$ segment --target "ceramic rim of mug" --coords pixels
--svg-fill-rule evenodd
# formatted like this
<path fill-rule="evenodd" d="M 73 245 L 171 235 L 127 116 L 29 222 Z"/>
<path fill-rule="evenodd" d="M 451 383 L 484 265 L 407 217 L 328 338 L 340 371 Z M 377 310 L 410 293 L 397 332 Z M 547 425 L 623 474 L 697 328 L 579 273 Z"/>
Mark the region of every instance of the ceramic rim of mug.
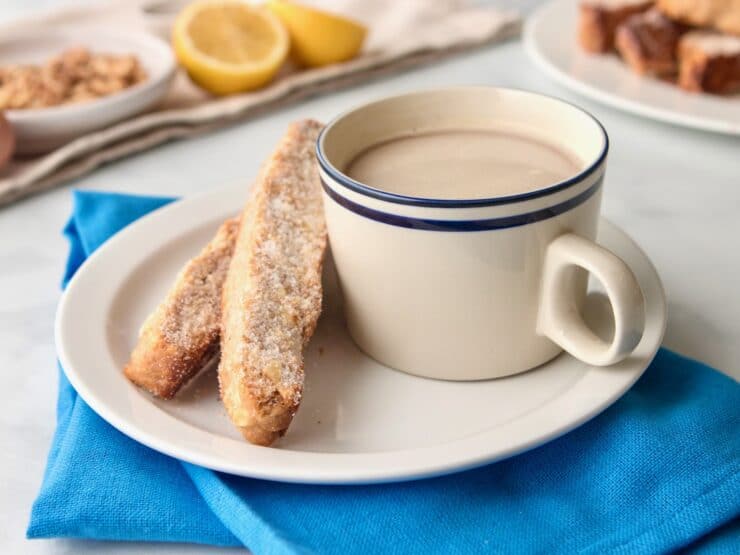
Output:
<path fill-rule="evenodd" d="M 609 148 L 609 138 L 602 124 L 587 111 L 573 104 L 551 96 L 517 89 L 493 87 L 453 87 L 419 91 L 389 97 L 366 104 L 343 113 L 331 120 L 321 132 L 317 141 L 316 150 L 324 191 L 334 201 L 358 215 L 387 224 L 409 228 L 436 231 L 479 231 L 520 226 L 556 216 L 577 206 L 595 194 L 603 182 L 603 171 Z M 565 180 L 534 190 L 512 195 L 465 199 L 443 199 L 401 195 L 372 187 L 349 177 L 329 160 L 325 150 L 326 137 L 338 123 L 352 115 L 383 103 L 398 101 L 410 97 L 449 92 L 473 92 L 496 91 L 515 95 L 530 96 L 535 100 L 546 100 L 570 109 L 589 120 L 601 137 L 602 143 L 597 155 L 583 162 L 583 169 Z M 583 190 L 572 192 L 584 183 L 588 183 Z M 526 207 L 523 212 L 516 208 Z"/>

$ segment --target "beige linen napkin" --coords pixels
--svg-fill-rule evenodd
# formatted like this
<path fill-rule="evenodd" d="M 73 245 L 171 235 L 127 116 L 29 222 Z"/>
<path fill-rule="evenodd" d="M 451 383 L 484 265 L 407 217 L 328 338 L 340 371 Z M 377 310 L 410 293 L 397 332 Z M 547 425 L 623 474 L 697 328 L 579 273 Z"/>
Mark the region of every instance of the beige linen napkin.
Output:
<path fill-rule="evenodd" d="M 413 66 L 434 61 L 450 54 L 512 36 L 519 31 L 518 14 L 473 5 L 463 0 L 310 0 L 306 3 L 351 16 L 366 24 L 370 31 L 362 56 L 343 64 L 301 71 L 287 69 L 270 85 L 258 91 L 227 97 L 211 97 L 192 83 L 181 69 L 165 100 L 154 110 L 79 138 L 53 152 L 32 158 L 17 159 L 0 172 L 0 206 L 79 176 L 106 162 L 146 149 L 169 140 L 199 135 L 315 94 L 332 91 Z M 13 23 L 12 33 L 36 33 L 54 27 L 75 25 L 145 29 L 163 35 L 167 33 L 168 16 L 153 16 L 146 11 L 153 3 L 162 4 L 162 0 L 118 0 L 93 8 L 78 8 L 49 13 L 45 17 Z M 11 30 L 11 26 L 5 26 L 0 33 Z"/>

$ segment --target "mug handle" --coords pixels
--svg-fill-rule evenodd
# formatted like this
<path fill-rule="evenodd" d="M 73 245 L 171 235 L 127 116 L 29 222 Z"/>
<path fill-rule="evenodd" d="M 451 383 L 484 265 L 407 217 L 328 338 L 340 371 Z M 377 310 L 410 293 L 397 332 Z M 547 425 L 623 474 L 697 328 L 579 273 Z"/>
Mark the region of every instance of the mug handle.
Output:
<path fill-rule="evenodd" d="M 633 273 L 624 261 L 608 250 L 587 239 L 571 233 L 557 237 L 547 248 L 542 279 L 540 304 L 537 322 L 537 333 L 547 337 L 575 357 L 591 365 L 605 366 L 619 362 L 630 355 L 640 341 L 645 319 L 643 294 Z M 583 321 L 576 302 L 573 279 L 578 266 L 597 276 L 605 288 L 614 314 L 614 335 L 611 343 L 604 342 Z"/>

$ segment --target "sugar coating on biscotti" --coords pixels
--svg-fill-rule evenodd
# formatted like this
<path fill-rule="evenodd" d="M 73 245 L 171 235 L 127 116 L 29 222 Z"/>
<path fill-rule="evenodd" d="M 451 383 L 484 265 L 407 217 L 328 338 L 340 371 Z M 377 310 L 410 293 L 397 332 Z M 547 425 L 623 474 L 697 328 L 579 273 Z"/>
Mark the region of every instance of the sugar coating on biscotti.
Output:
<path fill-rule="evenodd" d="M 184 266 L 164 299 L 142 325 L 138 340 L 124 371 L 129 380 L 156 396 L 166 399 L 171 398 L 208 363 L 218 350 L 221 322 L 221 292 L 233 251 L 239 226 L 238 218 L 228 220 L 220 226 L 215 236 L 201 252 Z"/>
<path fill-rule="evenodd" d="M 322 193 L 314 146 L 322 126 L 318 122 L 307 120 L 292 124 L 260 172 L 242 216 L 242 224 L 223 290 L 222 311 L 221 358 L 218 371 L 221 396 L 229 417 L 248 441 L 267 446 L 285 433 L 299 407 L 303 391 L 304 373 L 303 351 L 314 331 L 322 307 L 321 267 L 326 244 L 326 231 L 323 214 Z"/>

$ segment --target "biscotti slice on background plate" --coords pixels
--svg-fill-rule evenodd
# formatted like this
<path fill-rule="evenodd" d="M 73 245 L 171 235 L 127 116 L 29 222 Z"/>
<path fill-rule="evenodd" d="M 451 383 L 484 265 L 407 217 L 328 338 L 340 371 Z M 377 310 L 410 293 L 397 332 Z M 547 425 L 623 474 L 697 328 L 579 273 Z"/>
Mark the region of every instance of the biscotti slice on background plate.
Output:
<path fill-rule="evenodd" d="M 679 44 L 679 85 L 688 91 L 722 94 L 740 92 L 740 37 L 709 31 L 691 31 L 683 36 Z"/>
<path fill-rule="evenodd" d="M 693 26 L 712 28 L 730 34 L 740 35 L 740 0 L 657 0 L 657 6 L 666 15 L 671 18 Z"/>
<path fill-rule="evenodd" d="M 602 53 L 613 50 L 616 28 L 629 17 L 647 10 L 653 5 L 653 1 L 639 0 L 582 0 L 579 7 L 580 11 L 578 30 L 579 41 L 582 47 L 589 52 Z"/>
<path fill-rule="evenodd" d="M 668 18 L 657 9 L 653 8 L 645 12 L 631 16 L 617 28 L 615 42 L 617 51 L 633 70 L 640 74 L 649 74 L 666 77 L 676 75 L 678 68 L 677 51 L 680 37 L 687 31 L 687 27 Z"/>

